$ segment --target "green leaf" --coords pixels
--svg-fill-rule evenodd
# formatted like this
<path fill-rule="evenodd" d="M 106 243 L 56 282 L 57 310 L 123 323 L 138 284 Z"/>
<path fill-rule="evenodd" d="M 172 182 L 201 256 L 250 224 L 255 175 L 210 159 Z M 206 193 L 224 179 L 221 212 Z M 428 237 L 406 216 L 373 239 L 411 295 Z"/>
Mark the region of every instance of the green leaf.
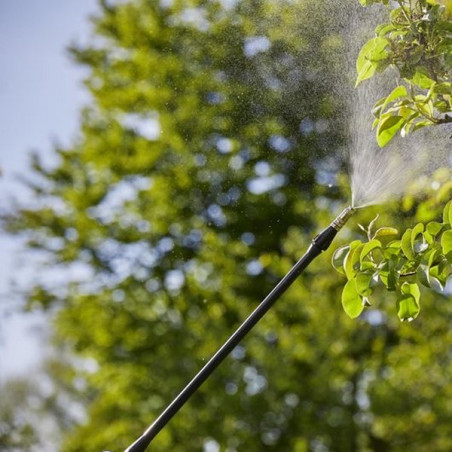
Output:
<path fill-rule="evenodd" d="M 360 66 L 360 70 L 359 70 L 357 79 L 355 83 L 355 87 L 356 87 L 363 81 L 370 78 L 375 74 L 376 70 L 376 64 L 371 62 L 372 61 L 366 61 Z"/>
<path fill-rule="evenodd" d="M 375 37 L 367 42 L 362 48 L 358 56 L 356 64 L 357 76 L 355 87 L 359 85 L 359 83 L 373 76 L 378 67 L 378 63 L 388 57 L 387 56 L 386 47 L 390 44 L 388 40 L 382 37 Z"/>
<path fill-rule="evenodd" d="M 405 87 L 406 86 L 398 86 L 387 96 L 382 106 L 382 111 L 386 109 L 387 105 L 396 99 L 407 96 L 407 91 Z"/>
<path fill-rule="evenodd" d="M 390 43 L 386 38 L 380 37 L 375 37 L 367 42 L 363 47 L 363 49 L 366 49 L 366 56 L 369 60 L 374 61 L 381 61 L 386 59 L 387 55 L 386 48 Z"/>
<path fill-rule="evenodd" d="M 448 181 L 441 186 L 437 193 L 436 198 L 440 201 L 446 202 L 450 199 L 452 192 L 452 181 Z"/>
<path fill-rule="evenodd" d="M 382 147 L 386 146 L 386 145 L 402 127 L 405 120 L 405 118 L 398 116 L 389 116 L 382 121 L 381 120 L 377 129 L 377 141 L 379 146 Z"/>
<path fill-rule="evenodd" d="M 399 232 L 397 229 L 390 227 L 381 227 L 383 228 L 379 228 L 375 233 L 373 238 L 395 236 L 399 234 Z"/>
<path fill-rule="evenodd" d="M 396 289 L 396 285 L 397 281 L 399 278 L 399 274 L 397 270 L 397 257 L 392 255 L 388 263 L 388 290 L 392 291 Z"/>
<path fill-rule="evenodd" d="M 425 258 L 427 259 L 427 264 L 429 268 L 432 267 L 433 264 L 438 254 L 438 250 L 434 250 L 436 249 L 433 250 L 426 254 Z"/>
<path fill-rule="evenodd" d="M 451 109 L 449 105 L 446 101 L 438 100 L 439 101 L 435 101 L 434 108 L 435 108 L 441 113 L 448 113 L 452 110 Z"/>
<path fill-rule="evenodd" d="M 381 73 L 384 72 L 387 67 L 389 67 L 390 63 L 390 60 L 388 59 L 383 59 L 378 61 L 377 62 L 376 71 L 377 73 Z"/>
<path fill-rule="evenodd" d="M 403 235 L 401 241 L 401 246 L 402 250 L 405 255 L 409 260 L 413 260 L 414 259 L 414 255 L 413 250 L 411 244 L 411 239 L 412 231 L 411 229 L 407 229 Z"/>
<path fill-rule="evenodd" d="M 448 230 L 444 232 L 443 233 L 441 237 L 441 244 L 442 250 L 445 255 L 452 251 L 452 230 Z"/>
<path fill-rule="evenodd" d="M 420 309 L 411 295 L 401 295 L 397 302 L 397 312 L 398 316 L 401 321 L 407 321 L 405 320 L 411 321 L 417 317 L 420 311 Z"/>
<path fill-rule="evenodd" d="M 422 251 L 423 250 L 418 250 L 416 246 L 415 245 L 416 240 L 419 235 L 422 235 L 422 233 L 424 230 L 424 226 L 422 223 L 418 223 L 413 229 L 411 233 L 411 247 L 413 251 L 418 252 Z"/>
<path fill-rule="evenodd" d="M 446 205 L 443 211 L 443 223 L 451 225 L 452 223 L 452 211 L 451 207 L 452 205 L 452 201 L 449 201 Z"/>
<path fill-rule="evenodd" d="M 379 272 L 380 279 L 389 291 L 395 291 L 397 281 L 399 277 L 397 270 L 397 256 L 394 255 L 389 257 L 389 258 L 385 263 Z"/>
<path fill-rule="evenodd" d="M 424 264 L 420 264 L 417 269 L 416 272 L 417 277 L 420 283 L 427 287 L 430 287 L 430 279 L 429 268 L 428 266 Z"/>
<path fill-rule="evenodd" d="M 346 275 L 349 280 L 352 279 L 359 269 L 359 259 L 361 250 L 363 246 L 362 242 L 359 240 L 351 242 L 350 249 L 345 258 L 344 263 L 344 270 Z"/>
<path fill-rule="evenodd" d="M 402 284 L 401 289 L 402 293 L 407 295 L 411 295 L 414 299 L 417 305 L 418 304 L 419 306 L 420 296 L 420 290 L 418 285 L 419 284 L 406 282 Z"/>
<path fill-rule="evenodd" d="M 427 224 L 426 227 L 427 232 L 433 236 L 434 237 L 440 232 L 443 226 L 442 224 L 438 222 L 432 221 Z"/>
<path fill-rule="evenodd" d="M 403 321 L 407 320 L 410 321 L 416 318 L 420 311 L 420 291 L 419 286 L 415 283 L 404 283 L 401 287 L 401 292 L 398 299 L 397 303 L 398 313 L 399 318 Z"/>
<path fill-rule="evenodd" d="M 381 242 L 378 240 L 374 239 L 363 245 L 359 259 L 361 263 L 364 259 L 366 257 L 374 250 L 382 247 Z"/>
<path fill-rule="evenodd" d="M 424 225 L 423 223 L 419 223 L 413 228 L 412 233 L 412 241 L 413 243 L 417 236 L 417 235 L 421 234 L 424 230 Z"/>
<path fill-rule="evenodd" d="M 409 81 L 417 86 L 422 89 L 429 89 L 434 82 L 428 75 L 427 69 L 421 68 L 414 73 L 414 75 Z"/>
<path fill-rule="evenodd" d="M 358 273 L 354 279 L 355 283 L 355 287 L 358 294 L 363 297 L 367 297 L 371 295 L 372 291 L 371 287 L 372 277 L 373 277 L 372 273 L 368 274 L 369 273 Z"/>
<path fill-rule="evenodd" d="M 335 251 L 332 257 L 332 266 L 340 273 L 345 275 L 344 264 L 345 259 L 351 247 L 347 245 L 339 248 Z"/>
<path fill-rule="evenodd" d="M 425 116 L 429 119 L 431 119 L 433 115 L 434 111 L 434 108 L 433 103 L 430 99 L 429 101 L 423 104 L 418 104 L 418 107 Z"/>
<path fill-rule="evenodd" d="M 361 5 L 363 6 L 367 6 L 371 5 L 375 3 L 382 3 L 387 6 L 388 0 L 358 0 Z"/>
<path fill-rule="evenodd" d="M 408 134 L 412 126 L 413 126 L 414 120 L 420 116 L 420 112 L 415 112 L 408 115 L 405 120 L 405 124 L 403 126 L 401 130 L 401 136 L 404 137 Z M 409 109 L 407 109 L 411 111 L 413 110 Z"/>
<path fill-rule="evenodd" d="M 342 305 L 344 310 L 349 317 L 354 318 L 358 317 L 360 315 L 364 308 L 361 296 L 359 294 L 356 289 L 356 284 L 354 278 L 353 280 L 348 281 L 344 287 L 342 294 Z"/>
<path fill-rule="evenodd" d="M 401 248 L 401 240 L 396 240 L 391 242 L 383 250 L 383 254 L 386 259 L 388 259 L 392 256 L 398 256 Z"/>
<path fill-rule="evenodd" d="M 382 108 L 386 100 L 386 97 L 384 97 L 375 103 L 372 109 L 372 114 L 378 118 L 381 114 L 382 112 Z"/>
<path fill-rule="evenodd" d="M 433 283 L 437 288 L 437 279 L 431 277 L 430 273 L 430 269 L 432 266 L 438 253 L 438 251 L 434 249 L 426 253 L 416 271 L 418 279 L 424 286 L 428 287 L 432 287 L 432 283 L 432 279 L 436 280 Z"/>
<path fill-rule="evenodd" d="M 379 36 L 383 36 L 387 34 L 389 32 L 395 30 L 395 28 L 393 24 L 391 23 L 383 23 L 385 24 L 381 24 L 375 29 L 375 33 L 379 35 Z"/>
<path fill-rule="evenodd" d="M 429 126 L 433 124 L 430 120 L 426 120 L 424 121 L 420 121 L 414 124 L 412 128 L 412 132 L 414 132 L 424 127 L 425 127 Z"/>
<path fill-rule="evenodd" d="M 435 291 L 440 293 L 444 292 L 444 287 L 439 280 L 435 277 L 430 276 L 430 285 L 431 289 Z"/>
<path fill-rule="evenodd" d="M 439 94 L 452 95 L 452 83 L 448 82 L 443 82 L 445 83 L 440 83 L 435 85 L 433 89 L 434 93 Z"/>

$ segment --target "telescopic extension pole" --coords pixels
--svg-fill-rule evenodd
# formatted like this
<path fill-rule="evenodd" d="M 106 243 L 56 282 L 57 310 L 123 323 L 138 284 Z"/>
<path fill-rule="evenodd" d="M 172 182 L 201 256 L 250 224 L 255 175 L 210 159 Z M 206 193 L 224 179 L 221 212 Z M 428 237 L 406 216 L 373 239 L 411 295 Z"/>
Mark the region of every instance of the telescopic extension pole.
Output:
<path fill-rule="evenodd" d="M 239 343 L 243 338 L 257 323 L 311 262 L 315 258 L 329 247 L 337 233 L 354 213 L 354 208 L 349 206 L 323 231 L 314 238 L 310 246 L 304 255 L 281 280 L 268 295 L 258 306 L 215 354 L 144 433 L 131 445 L 124 452 L 144 452 L 155 437 L 160 431 L 179 410 L 191 396 L 213 372 L 219 365 Z"/>

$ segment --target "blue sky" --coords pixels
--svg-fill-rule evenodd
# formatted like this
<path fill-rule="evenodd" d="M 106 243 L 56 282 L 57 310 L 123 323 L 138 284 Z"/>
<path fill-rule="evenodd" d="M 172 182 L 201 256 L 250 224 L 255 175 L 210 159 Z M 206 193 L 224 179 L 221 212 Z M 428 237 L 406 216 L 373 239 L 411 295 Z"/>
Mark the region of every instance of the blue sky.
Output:
<path fill-rule="evenodd" d="M 82 84 L 84 69 L 76 66 L 70 59 L 65 49 L 71 42 L 86 42 L 89 36 L 90 27 L 88 16 L 97 11 L 97 0 L 0 0 L 0 166 L 2 173 L 0 180 L 0 212 L 7 208 L 12 197 L 27 201 L 28 195 L 17 181 L 17 175 L 26 175 L 28 171 L 28 155 L 31 150 L 37 150 L 47 162 L 52 162 L 52 143 L 70 143 L 76 133 L 80 108 L 90 100 Z M 19 241 L 0 233 L 0 379 L 26 370 L 37 363 L 42 356 L 40 336 L 37 332 L 46 330 L 42 315 L 26 315 L 16 312 L 17 304 L 11 294 L 11 283 L 33 280 L 38 267 L 26 264 L 32 260 Z"/>

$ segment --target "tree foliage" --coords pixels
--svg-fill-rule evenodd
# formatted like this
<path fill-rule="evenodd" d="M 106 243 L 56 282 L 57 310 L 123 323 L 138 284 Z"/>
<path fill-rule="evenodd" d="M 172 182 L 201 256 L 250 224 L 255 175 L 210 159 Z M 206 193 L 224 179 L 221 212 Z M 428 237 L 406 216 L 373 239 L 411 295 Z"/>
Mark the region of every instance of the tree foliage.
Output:
<path fill-rule="evenodd" d="M 332 82 L 344 74 L 342 64 L 344 16 L 339 15 L 337 3 L 326 0 L 284 1 L 164 1 L 130 0 L 116 3 L 104 1 L 94 24 L 97 38 L 89 45 L 72 47 L 72 56 L 91 71 L 86 83 L 93 100 L 83 113 L 78 140 L 68 149 L 55 149 L 60 163 L 51 168 L 34 158 L 35 179 L 28 184 L 35 194 L 35 204 L 19 207 L 4 219 L 6 229 L 27 236 L 31 248 L 44 251 L 53 279 L 43 280 L 28 291 L 29 309 L 45 309 L 52 315 L 56 343 L 70 351 L 69 371 L 59 370 L 54 376 L 63 386 L 85 388 L 77 394 L 86 409 L 86 420 L 66 433 L 61 451 L 123 450 L 144 430 L 300 256 L 314 233 L 327 224 L 347 194 L 341 179 L 332 177 L 344 166 L 339 149 L 344 144 L 343 99 L 331 90 Z M 243 343 L 157 437 L 151 450 L 179 452 L 209 450 L 250 451 L 403 451 L 408 445 L 421 450 L 447 451 L 450 447 L 450 357 L 452 337 L 448 334 L 452 305 L 432 302 L 436 298 L 427 292 L 422 303 L 431 311 L 428 322 L 398 325 L 389 303 L 382 301 L 377 309 L 364 312 L 357 323 L 340 314 L 341 281 L 329 272 L 330 250 L 310 268 Z M 401 212 L 385 208 L 383 222 L 397 217 L 406 228 L 414 210 L 409 206 Z M 347 18 L 358 4 L 352 0 L 341 3 Z M 361 223 L 370 220 L 371 209 L 359 213 Z M 354 239 L 357 231 L 345 228 L 344 239 Z"/>
<path fill-rule="evenodd" d="M 419 315 L 421 294 L 419 283 L 441 294 L 445 291 L 445 285 L 452 272 L 452 233 L 451 228 L 452 220 L 451 201 L 444 208 L 441 222 L 431 221 L 426 224 L 420 222 L 412 228 L 406 229 L 400 239 L 396 239 L 399 234 L 398 230 L 390 227 L 385 227 L 373 230 L 375 220 L 371 222 L 367 230 L 367 241 L 356 240 L 341 248 L 337 249 L 333 257 L 333 266 L 348 278 L 342 294 L 342 303 L 345 311 L 352 318 L 359 316 L 365 307 L 371 305 L 372 295 L 379 285 L 396 294 L 398 317 L 402 320 L 413 320 Z"/>
<path fill-rule="evenodd" d="M 396 86 L 390 94 L 377 101 L 373 110 L 375 117 L 374 125 L 378 143 L 382 148 L 400 131 L 403 136 L 408 133 L 427 126 L 444 124 L 452 122 L 452 82 L 451 78 L 452 68 L 452 2 L 448 0 L 400 0 L 396 3 L 385 0 L 358 0 L 365 6 L 376 3 L 385 4 L 390 10 L 389 22 L 378 25 L 375 31 L 376 36 L 363 46 L 358 57 L 356 66 L 358 75 L 356 85 L 378 73 L 384 71 L 390 66 L 396 69 L 399 76 Z"/>
<path fill-rule="evenodd" d="M 0 442 L 2 446 L 2 450 L 11 451 L 28 451 L 41 442 L 38 440 L 38 433 L 30 418 L 34 416 L 28 413 L 24 415 L 24 410 L 26 403 L 24 403 L 24 398 L 31 393 L 28 382 L 24 381 L 11 381 L 3 384 L 0 388 L 0 393 L 2 397 L 2 403 L 0 411 Z"/>
<path fill-rule="evenodd" d="M 73 415 L 73 407 L 68 406 L 65 391 L 61 387 L 50 389 L 50 383 L 43 372 L 35 371 L 34 373 L 37 378 L 33 380 L 25 376 L 12 378 L 2 381 L 0 388 L 0 395 L 2 402 L 0 406 L 0 449 L 4 452 L 25 452 L 54 451 L 58 450 L 58 444 L 61 433 L 74 424 Z M 50 363 L 46 366 L 62 368 L 61 363 Z"/>

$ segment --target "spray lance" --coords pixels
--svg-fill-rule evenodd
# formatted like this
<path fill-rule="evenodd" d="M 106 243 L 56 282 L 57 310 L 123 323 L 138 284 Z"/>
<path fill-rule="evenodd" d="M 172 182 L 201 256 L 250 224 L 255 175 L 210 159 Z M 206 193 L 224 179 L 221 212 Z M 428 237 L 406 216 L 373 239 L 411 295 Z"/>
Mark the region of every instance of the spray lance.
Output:
<path fill-rule="evenodd" d="M 312 261 L 330 246 L 336 235 L 354 213 L 356 209 L 350 206 L 341 212 L 333 222 L 313 239 L 311 245 L 303 256 L 280 281 L 261 303 L 257 307 L 198 373 L 141 436 L 131 445 L 124 452 L 144 452 L 155 437 L 161 430 L 220 364 L 239 343 L 243 338 L 257 323 Z"/>

